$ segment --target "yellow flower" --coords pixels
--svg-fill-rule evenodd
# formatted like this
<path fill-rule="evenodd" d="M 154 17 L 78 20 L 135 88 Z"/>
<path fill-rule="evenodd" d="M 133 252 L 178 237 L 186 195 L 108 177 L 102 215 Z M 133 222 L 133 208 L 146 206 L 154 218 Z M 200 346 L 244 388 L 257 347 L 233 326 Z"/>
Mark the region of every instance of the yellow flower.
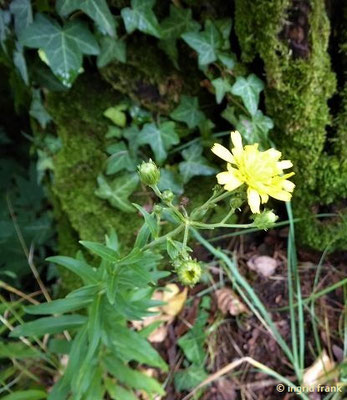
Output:
<path fill-rule="evenodd" d="M 228 191 L 233 191 L 244 183 L 248 186 L 247 191 L 248 202 L 251 209 L 252 213 L 260 213 L 260 203 L 265 203 L 269 200 L 269 196 L 282 201 L 290 201 L 295 185 L 287 179 L 295 174 L 293 172 L 284 174 L 283 170 L 292 167 L 291 161 L 287 160 L 279 161 L 282 153 L 272 148 L 263 152 L 258 150 L 258 144 L 247 145 L 243 147 L 240 133 L 236 131 L 231 133 L 231 138 L 233 145 L 231 152 L 223 146 L 216 142 L 212 148 L 212 152 L 227 162 L 227 171 L 217 174 L 217 180 L 220 185 L 224 185 L 224 189 Z"/>

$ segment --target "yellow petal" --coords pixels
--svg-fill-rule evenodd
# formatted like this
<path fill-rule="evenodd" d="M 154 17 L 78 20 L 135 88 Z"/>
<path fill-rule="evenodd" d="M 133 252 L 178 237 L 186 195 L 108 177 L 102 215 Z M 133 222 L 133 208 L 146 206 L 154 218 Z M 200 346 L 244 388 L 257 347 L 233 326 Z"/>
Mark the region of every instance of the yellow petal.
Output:
<path fill-rule="evenodd" d="M 231 138 L 234 148 L 232 149 L 232 153 L 236 156 L 242 154 L 243 150 L 242 142 L 242 138 L 239 132 L 237 131 L 233 131 L 235 132 L 231 132 Z"/>
<path fill-rule="evenodd" d="M 271 148 L 267 150 L 263 153 L 265 154 L 269 156 L 271 156 L 269 157 L 275 161 L 279 160 L 282 154 L 281 153 L 281 152 L 273 148 Z"/>
<path fill-rule="evenodd" d="M 264 193 L 265 194 L 260 194 L 261 198 L 262 205 L 263 204 L 267 202 L 268 202 L 269 198 L 269 197 L 268 195 Z"/>
<path fill-rule="evenodd" d="M 289 160 L 283 160 L 279 162 L 278 161 L 277 165 L 279 169 L 287 169 L 292 167 L 293 165 L 291 161 Z"/>
<path fill-rule="evenodd" d="M 244 183 L 237 178 L 236 178 L 233 173 L 228 171 L 229 172 L 224 172 L 217 174 L 217 180 L 220 185 L 225 185 L 225 190 L 230 191 L 232 191 Z"/>
<path fill-rule="evenodd" d="M 282 183 L 282 185 L 283 189 L 289 192 L 293 192 L 294 188 L 295 188 L 295 184 L 288 180 L 284 180 Z"/>
<path fill-rule="evenodd" d="M 211 151 L 216 155 L 222 159 L 230 163 L 234 163 L 234 158 L 229 150 L 223 146 L 217 143 L 215 143 L 212 148 Z"/>
<path fill-rule="evenodd" d="M 284 201 L 290 201 L 292 196 L 291 193 L 288 192 L 283 190 L 284 191 L 280 191 L 274 192 L 269 193 L 271 197 L 272 197 L 279 200 Z"/>
<path fill-rule="evenodd" d="M 248 187 L 247 193 L 248 203 L 253 214 L 254 213 L 260 213 L 260 197 L 257 191 L 253 189 L 249 188 Z"/>

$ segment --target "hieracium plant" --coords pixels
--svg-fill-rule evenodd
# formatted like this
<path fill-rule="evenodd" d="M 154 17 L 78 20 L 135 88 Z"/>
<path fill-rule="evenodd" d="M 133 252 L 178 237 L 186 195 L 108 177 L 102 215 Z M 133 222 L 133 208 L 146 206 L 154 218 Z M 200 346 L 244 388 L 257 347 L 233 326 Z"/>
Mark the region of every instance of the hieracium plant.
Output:
<path fill-rule="evenodd" d="M 133 204 L 144 216 L 144 223 L 138 233 L 131 251 L 125 253 L 114 232 L 106 237 L 105 244 L 83 241 L 82 245 L 101 259 L 97 269 L 80 254 L 75 258 L 61 256 L 53 257 L 49 260 L 77 274 L 83 282 L 82 287 L 70 293 L 63 299 L 28 307 L 26 312 L 37 315 L 49 315 L 16 327 L 10 335 L 14 337 L 33 337 L 37 340 L 46 334 L 64 333 L 67 340 L 73 339 L 69 344 L 69 361 L 66 367 L 60 370 L 61 375 L 48 396 L 48 400 L 81 399 L 102 399 L 107 391 L 112 398 L 130 398 L 132 390 L 143 390 L 151 396 L 155 394 L 164 394 L 164 390 L 157 380 L 133 368 L 142 363 L 166 371 L 167 364 L 145 338 L 152 330 L 137 331 L 128 326 L 129 320 L 139 320 L 152 314 L 151 308 L 163 303 L 151 299 L 155 290 L 160 290 L 160 280 L 171 274 L 163 269 L 161 260 L 168 259 L 178 280 L 184 285 L 194 286 L 205 272 L 201 263 L 192 257 L 189 245 L 190 235 L 197 231 L 219 228 L 244 228 L 255 227 L 266 229 L 274 225 L 277 217 L 271 210 L 261 209 L 261 205 L 267 202 L 270 197 L 289 202 L 294 186 L 288 179 L 293 173 L 284 174 L 284 170 L 293 166 L 289 160 L 280 161 L 281 153 L 274 149 L 259 151 L 257 144 L 243 146 L 240 134 L 233 131 L 231 138 L 233 145 L 231 151 L 218 144 L 213 145 L 212 151 L 227 162 L 227 171 L 217 174 L 218 185 L 214 187 L 209 199 L 189 212 L 184 205 L 177 200 L 171 191 L 160 191 L 157 185 L 160 177 L 160 170 L 153 161 L 144 162 L 137 168 L 141 181 L 153 190 L 159 200 L 150 213 L 138 204 Z M 233 214 L 247 200 L 254 217 L 252 223 L 243 225 L 228 223 Z M 218 223 L 207 223 L 208 211 L 218 206 L 223 201 L 224 215 Z M 59 365 L 59 357 L 48 347 L 49 363 Z M 43 350 L 46 346 L 44 340 L 41 344 Z"/>

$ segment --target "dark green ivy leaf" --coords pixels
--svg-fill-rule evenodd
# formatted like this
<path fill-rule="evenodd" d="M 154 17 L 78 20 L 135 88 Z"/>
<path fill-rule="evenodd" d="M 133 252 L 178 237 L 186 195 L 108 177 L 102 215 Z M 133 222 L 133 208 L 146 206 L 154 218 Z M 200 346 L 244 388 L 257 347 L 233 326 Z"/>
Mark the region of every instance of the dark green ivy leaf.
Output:
<path fill-rule="evenodd" d="M 120 171 L 125 170 L 131 172 L 136 170 L 136 165 L 134 161 L 131 157 L 128 149 L 124 142 L 121 141 L 110 145 L 107 147 L 107 151 L 110 156 L 106 162 L 106 174 L 109 175 L 114 174 Z"/>
<path fill-rule="evenodd" d="M 30 107 L 29 114 L 33 117 L 40 123 L 41 127 L 45 128 L 50 121 L 51 121 L 51 117 L 48 113 L 44 107 L 42 103 L 41 94 L 39 89 L 34 89 L 32 93 L 32 101 Z"/>
<path fill-rule="evenodd" d="M 179 165 L 179 169 L 184 183 L 187 183 L 192 177 L 201 175 L 206 176 L 212 175 L 216 173 L 216 169 L 210 166 L 206 158 L 202 156 L 203 147 L 198 143 L 194 143 L 187 149 L 182 151 L 182 155 L 185 161 L 182 161 Z"/>
<path fill-rule="evenodd" d="M 125 26 L 127 32 L 130 33 L 134 32 L 137 29 L 144 33 L 152 35 L 158 38 L 162 37 L 161 36 L 160 27 L 156 17 L 152 9 L 155 3 L 155 0 L 131 0 L 131 8 L 127 7 L 122 9 L 121 13 Z"/>
<path fill-rule="evenodd" d="M 231 88 L 232 88 L 229 82 L 224 78 L 221 78 L 221 77 L 211 81 L 212 84 L 215 89 L 216 100 L 219 105 L 222 101 L 226 93 L 231 92 Z"/>
<path fill-rule="evenodd" d="M 259 100 L 259 96 L 260 92 L 264 89 L 264 85 L 263 81 L 259 79 L 256 75 L 252 74 L 245 78 L 240 76 L 236 78 L 236 81 L 232 87 L 232 92 L 233 94 L 241 97 L 245 106 L 251 115 L 254 116 L 257 111 Z"/>
<path fill-rule="evenodd" d="M 126 60 L 126 45 L 124 40 L 114 38 L 105 36 L 101 38 L 101 46 L 100 53 L 97 59 L 97 64 L 98 68 L 102 68 L 112 61 L 119 61 L 125 64 Z"/>
<path fill-rule="evenodd" d="M 14 16 L 15 30 L 18 37 L 23 31 L 25 29 L 32 23 L 33 19 L 31 1 L 29 0 L 14 0 L 10 2 L 10 11 Z"/>
<path fill-rule="evenodd" d="M 172 119 L 182 122 L 186 123 L 191 130 L 196 127 L 206 118 L 203 112 L 199 110 L 199 105 L 197 97 L 193 97 L 182 95 L 180 103 L 177 108 L 172 111 L 170 115 Z"/>

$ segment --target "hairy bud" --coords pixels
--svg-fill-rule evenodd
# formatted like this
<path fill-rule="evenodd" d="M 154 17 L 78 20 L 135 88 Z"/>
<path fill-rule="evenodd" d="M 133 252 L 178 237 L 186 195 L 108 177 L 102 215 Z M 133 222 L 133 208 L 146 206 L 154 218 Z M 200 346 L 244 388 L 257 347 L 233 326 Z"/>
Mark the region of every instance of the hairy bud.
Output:
<path fill-rule="evenodd" d="M 143 183 L 148 186 L 152 186 L 158 184 L 160 177 L 160 171 L 156 165 L 152 160 L 147 161 L 149 162 L 143 162 L 138 168 L 138 172 L 142 183 Z"/>

